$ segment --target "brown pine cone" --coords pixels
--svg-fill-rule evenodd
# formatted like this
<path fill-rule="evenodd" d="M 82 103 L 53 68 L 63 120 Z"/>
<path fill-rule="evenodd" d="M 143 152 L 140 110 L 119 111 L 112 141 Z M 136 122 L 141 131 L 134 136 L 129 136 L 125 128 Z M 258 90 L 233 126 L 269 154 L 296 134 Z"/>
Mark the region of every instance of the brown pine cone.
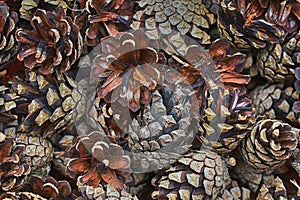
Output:
<path fill-rule="evenodd" d="M 193 199 L 197 198 L 202 199 L 216 199 L 219 194 L 221 194 L 225 187 L 225 184 L 228 178 L 228 172 L 225 163 L 222 161 L 220 156 L 215 153 L 208 151 L 196 151 L 184 156 L 178 160 L 178 163 L 166 170 L 164 172 L 161 178 L 155 183 L 157 189 L 152 194 L 152 199 L 172 199 L 177 200 L 182 199 Z"/>
<path fill-rule="evenodd" d="M 63 72 L 69 70 L 74 63 L 78 60 L 81 55 L 83 46 L 83 40 L 78 27 L 65 12 L 62 7 L 57 7 L 55 11 L 51 12 L 39 9 L 36 11 L 31 19 L 31 25 L 34 30 L 20 29 L 16 30 L 16 38 L 21 47 L 21 51 L 18 55 L 19 60 L 24 62 L 25 67 L 31 69 L 39 66 L 39 71 L 43 74 L 53 73 L 55 68 Z"/>
<path fill-rule="evenodd" d="M 184 35 L 188 34 L 194 38 L 198 39 L 201 44 L 210 44 L 211 40 L 210 31 L 212 26 L 216 23 L 216 19 L 215 15 L 208 10 L 203 3 L 202 0 L 193 0 L 189 1 L 183 0 L 171 1 L 169 0 L 165 1 L 155 0 L 157 1 L 147 0 L 141 0 L 137 2 L 139 6 L 138 10 L 134 16 L 135 21 L 133 22 L 131 26 L 133 29 L 146 28 L 147 32 L 151 35 L 156 35 L 157 38 L 160 38 L 160 35 L 169 35 L 175 30 Z"/>
<path fill-rule="evenodd" d="M 0 199 L 7 200 L 5 199 L 14 200 L 47 200 L 47 199 L 40 196 L 36 194 L 29 192 L 6 192 L 0 195 Z"/>
<path fill-rule="evenodd" d="M 259 51 L 257 58 L 257 63 L 260 74 L 265 78 L 272 82 L 285 82 L 290 81 L 290 79 L 294 77 L 295 73 L 296 67 L 300 65 L 300 30 L 294 34 L 289 35 L 283 42 L 276 44 L 269 45 L 265 48 Z M 300 9 L 300 2 L 299 7 Z"/>
<path fill-rule="evenodd" d="M 271 171 L 275 169 L 279 166 L 283 164 L 291 155 L 293 151 L 296 147 L 298 143 L 298 135 L 293 131 L 291 126 L 287 124 L 277 120 L 265 119 L 266 120 L 261 120 L 255 125 L 250 134 L 246 136 L 241 145 L 240 150 L 241 154 L 244 159 L 251 167 L 255 168 L 257 172 L 262 171 Z"/>
<path fill-rule="evenodd" d="M 75 108 L 78 97 L 76 92 L 74 91 L 77 86 L 71 73 L 66 73 L 56 72 L 52 74 L 46 75 L 36 72 L 28 71 L 26 81 L 16 78 L 11 82 L 14 86 L 16 93 L 24 100 L 23 104 L 27 104 L 25 111 L 25 118 L 23 119 L 19 129 L 23 132 L 29 133 L 35 135 L 39 134 L 45 137 L 51 134 L 60 132 L 69 127 L 73 127 L 73 121 L 72 110 Z"/>
<path fill-rule="evenodd" d="M 266 9 L 263 1 L 255 0 L 251 1 L 247 0 L 237 1 L 239 0 L 222 0 L 221 4 L 223 8 L 219 11 L 218 22 L 219 30 L 220 34 L 229 40 L 239 49 L 248 50 L 252 47 L 255 49 L 259 49 L 264 48 L 266 44 L 273 43 L 277 43 L 284 38 L 286 33 L 284 29 L 279 25 L 274 22 L 266 20 L 266 14 L 268 10 L 268 6 Z M 276 6 L 280 6 L 280 1 L 276 1 L 275 5 Z M 275 2 L 275 1 L 265 1 L 268 2 Z M 274 4 L 275 3 L 271 3 L 273 7 Z M 275 17 L 279 15 L 274 14 Z M 268 14 L 273 14 L 272 12 Z"/>
<path fill-rule="evenodd" d="M 0 133 L 0 155 L 1 153 L 0 162 L 0 191 L 12 191 L 18 189 L 23 186 L 26 180 L 27 176 L 28 175 L 29 175 L 31 171 L 30 164 L 24 162 L 23 157 L 25 150 L 26 146 L 21 144 L 17 145 L 15 140 L 12 138 L 6 138 L 5 134 Z"/>
<path fill-rule="evenodd" d="M 281 83 L 277 84 L 268 84 L 257 88 L 252 92 L 250 94 L 253 100 L 253 105 L 256 109 L 258 115 L 261 115 L 270 119 L 278 119 L 291 125 L 296 128 L 300 128 L 299 102 L 298 104 L 299 98 L 299 92 L 297 92 L 294 86 Z"/>
<path fill-rule="evenodd" d="M 16 28 L 16 24 L 18 21 L 18 15 L 15 11 L 10 11 L 9 7 L 3 2 L 1 0 L 0 5 L 0 71 L 10 64 L 15 58 L 19 48 L 15 41 L 14 33 Z"/>
<path fill-rule="evenodd" d="M 77 185 L 84 185 L 86 184 L 94 187 L 98 187 L 100 183 L 107 183 L 118 189 L 122 189 L 124 186 L 125 180 L 131 171 L 130 168 L 130 161 L 129 157 L 124 155 L 123 149 L 118 145 L 110 142 L 107 137 L 103 133 L 98 131 L 95 131 L 84 137 L 79 136 L 77 142 L 68 150 L 68 154 L 71 159 L 67 166 L 67 172 L 71 178 L 77 180 Z M 119 176 L 123 180 L 118 179 Z"/>
<path fill-rule="evenodd" d="M 222 193 L 223 194 L 220 194 L 216 200 L 231 200 L 235 199 L 244 200 L 250 200 L 250 190 L 244 187 L 239 186 L 238 182 L 234 181 L 231 181 L 226 187 Z"/>

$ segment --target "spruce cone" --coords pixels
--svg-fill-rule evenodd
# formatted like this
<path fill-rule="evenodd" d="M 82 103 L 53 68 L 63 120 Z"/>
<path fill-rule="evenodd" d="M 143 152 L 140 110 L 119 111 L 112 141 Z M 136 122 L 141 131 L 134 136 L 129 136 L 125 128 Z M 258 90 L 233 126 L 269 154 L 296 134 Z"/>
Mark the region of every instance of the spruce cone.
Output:
<path fill-rule="evenodd" d="M 298 135 L 293 131 L 291 126 L 285 123 L 275 120 L 265 119 L 267 120 L 260 120 L 254 127 L 250 134 L 243 141 L 240 147 L 241 155 L 250 166 L 258 170 L 255 171 L 270 171 L 281 165 L 291 156 L 292 152 L 296 147 L 298 143 Z"/>
<path fill-rule="evenodd" d="M 0 155 L 1 153 L 0 162 L 0 191 L 12 191 L 18 189 L 23 185 L 26 180 L 27 176 L 30 172 L 31 171 L 30 164 L 26 163 L 22 158 L 25 151 L 26 146 L 20 144 L 16 145 L 16 141 L 15 140 L 11 138 L 6 138 L 5 134 L 0 133 Z"/>
<path fill-rule="evenodd" d="M 1 0 L 0 5 L 0 71 L 6 67 L 8 65 L 14 60 L 18 50 L 18 46 L 15 41 L 14 34 L 16 26 L 16 24 L 18 21 L 18 15 L 17 13 L 13 11 L 9 11 L 9 7 L 3 2 Z"/>
<path fill-rule="evenodd" d="M 129 157 L 124 155 L 123 149 L 118 145 L 110 142 L 105 135 L 101 132 L 95 131 L 84 137 L 78 137 L 78 141 L 68 150 L 68 154 L 71 159 L 67 166 L 67 172 L 72 179 L 77 179 L 77 184 L 82 185 L 86 184 L 95 187 L 99 186 L 100 183 L 105 182 L 113 186 L 118 189 L 122 189 L 124 187 L 122 181 L 125 182 L 126 177 L 130 174 L 130 161 Z M 119 180 L 117 176 L 118 176 L 124 180 Z"/>
<path fill-rule="evenodd" d="M 62 7 L 57 7 L 55 12 L 47 12 L 44 10 L 38 9 L 34 14 L 31 20 L 31 25 L 34 30 L 20 29 L 16 30 L 16 38 L 21 47 L 21 51 L 18 55 L 19 60 L 24 62 L 25 67 L 31 69 L 35 67 L 40 67 L 39 71 L 43 74 L 53 73 L 54 69 L 57 69 L 64 72 L 70 69 L 72 65 L 76 62 L 81 55 L 83 44 L 82 37 L 77 26 L 65 12 Z"/>
<path fill-rule="evenodd" d="M 219 11 L 218 22 L 219 30 L 220 34 L 229 40 L 239 49 L 248 50 L 252 47 L 255 49 L 259 49 L 264 48 L 266 44 L 273 43 L 277 43 L 284 38 L 285 34 L 285 30 L 279 25 L 271 21 L 267 21 L 265 15 L 268 9 L 264 7 L 263 2 L 258 0 L 249 1 L 247 0 L 238 1 L 240 0 L 222 0 L 221 6 L 224 8 Z M 276 4 L 279 6 L 281 1 L 276 1 Z M 275 2 L 275 1 L 266 1 L 269 2 Z M 270 4 L 274 5 L 273 3 Z"/>
<path fill-rule="evenodd" d="M 162 1 L 158 0 L 154 1 L 148 0 L 141 0 L 138 2 L 139 6 L 138 11 L 135 13 L 134 18 L 135 20 L 131 26 L 133 29 L 146 28 L 147 32 L 151 35 L 156 35 L 157 38 L 160 38 L 160 34 L 165 35 L 171 34 L 173 30 L 177 30 L 180 34 L 184 35 L 188 34 L 193 37 L 199 40 L 201 44 L 211 44 L 211 37 L 209 32 L 211 27 L 216 23 L 215 15 L 210 12 L 205 6 L 202 2 L 202 0 L 182 1 L 183 0 L 173 1 Z"/>
<path fill-rule="evenodd" d="M 240 187 L 238 183 L 235 181 L 231 181 L 226 187 L 223 192 L 223 193 L 218 196 L 217 200 L 227 200 L 231 199 L 231 200 L 235 199 L 244 200 L 250 200 L 250 190 L 244 187 Z"/>
<path fill-rule="evenodd" d="M 286 85 L 282 83 L 278 84 L 274 84 L 262 86 L 263 87 L 258 87 L 250 94 L 253 100 L 253 104 L 257 111 L 257 114 L 264 116 L 270 119 L 278 119 L 291 125 L 296 128 L 300 128 L 300 122 L 299 107 L 297 102 L 299 101 L 299 94 L 292 85 Z"/>
<path fill-rule="evenodd" d="M 225 187 L 225 183 L 228 178 L 228 172 L 225 164 L 217 154 L 209 151 L 196 151 L 184 156 L 172 167 L 168 169 L 164 172 L 162 177 L 157 181 L 156 186 L 156 190 L 152 194 L 152 199 L 197 199 L 195 198 L 204 199 L 216 199 L 219 194 L 223 191 Z"/>
<path fill-rule="evenodd" d="M 260 51 L 257 58 L 258 62 L 257 63 L 261 76 L 262 76 L 272 82 L 284 82 L 288 81 L 293 77 L 295 73 L 296 67 L 300 65 L 300 30 L 298 33 L 288 36 L 284 41 L 279 44 L 268 45 L 268 46 Z"/>
<path fill-rule="evenodd" d="M 0 199 L 7 200 L 5 199 L 14 200 L 47 200 L 47 199 L 40 196 L 36 194 L 29 192 L 6 192 L 0 195 Z"/>
<path fill-rule="evenodd" d="M 25 101 L 28 106 L 25 112 L 27 116 L 23 119 L 20 127 L 20 131 L 29 133 L 35 135 L 40 134 L 45 137 L 53 133 L 59 133 L 68 127 L 73 125 L 73 119 L 72 112 L 79 97 L 75 91 L 72 90 L 76 88 L 76 84 L 72 77 L 72 73 L 63 73 L 57 72 L 50 75 L 43 75 L 37 72 L 28 72 L 27 82 L 17 78 L 12 81 L 12 83 L 17 93 Z"/>

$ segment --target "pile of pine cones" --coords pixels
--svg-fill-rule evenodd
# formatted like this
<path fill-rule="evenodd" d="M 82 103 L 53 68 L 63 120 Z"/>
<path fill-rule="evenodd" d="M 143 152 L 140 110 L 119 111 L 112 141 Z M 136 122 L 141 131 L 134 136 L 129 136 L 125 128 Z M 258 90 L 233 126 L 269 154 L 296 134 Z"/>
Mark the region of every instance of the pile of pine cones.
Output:
<path fill-rule="evenodd" d="M 299 144 L 300 114 L 300 0 L 294 0 L 0 0 L 0 199 L 27 200 L 32 199 L 75 200 L 138 200 L 190 200 L 269 200 L 300 199 L 300 148 Z"/>

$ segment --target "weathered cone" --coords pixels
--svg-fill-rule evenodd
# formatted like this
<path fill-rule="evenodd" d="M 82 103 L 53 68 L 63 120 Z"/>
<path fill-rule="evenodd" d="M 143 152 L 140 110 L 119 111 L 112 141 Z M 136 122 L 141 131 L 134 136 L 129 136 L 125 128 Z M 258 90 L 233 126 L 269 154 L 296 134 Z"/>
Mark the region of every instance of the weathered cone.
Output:
<path fill-rule="evenodd" d="M 250 200 L 250 190 L 244 187 L 239 186 L 238 182 L 234 181 L 229 181 L 231 182 L 227 185 L 226 186 L 223 192 L 218 196 L 217 200 L 231 200 L 235 199 L 246 200 Z"/>
<path fill-rule="evenodd" d="M 295 75 L 296 71 L 296 67 L 300 65 L 300 31 L 289 35 L 283 42 L 276 44 L 270 44 L 265 48 L 259 51 L 257 58 L 257 63 L 259 71 L 262 77 L 267 79 L 272 82 L 286 82 L 290 80 Z M 299 5 L 300 8 L 300 2 Z"/>
<path fill-rule="evenodd" d="M 171 34 L 174 30 L 178 32 L 183 35 L 190 34 L 188 35 L 199 40 L 201 44 L 211 44 L 210 28 L 216 23 L 215 15 L 208 10 L 203 3 L 202 0 L 182 1 L 181 0 L 175 1 L 163 1 L 158 0 L 154 1 L 148 0 L 142 0 L 138 2 L 139 7 L 134 16 L 135 21 L 130 25 L 134 29 L 138 29 L 142 27 L 146 29 L 147 33 L 154 36 L 158 38 L 162 35 L 167 35 Z"/>
<path fill-rule="evenodd" d="M 215 153 L 208 151 L 196 151 L 188 154 L 179 159 L 177 163 L 173 166 L 165 170 L 161 178 L 155 183 L 156 189 L 152 194 L 152 199 L 193 199 L 197 198 L 202 199 L 216 199 L 219 194 L 224 190 L 226 182 L 228 178 L 228 172 L 225 163 L 222 161 L 220 156 Z"/>
<path fill-rule="evenodd" d="M 44 198 L 36 194 L 29 192 L 6 192 L 0 195 L 0 199 L 19 200 L 46 200 L 46 198 Z"/>
<path fill-rule="evenodd" d="M 31 19 L 31 25 L 34 30 L 22 29 L 18 29 L 16 32 L 16 38 L 19 43 L 22 51 L 18 53 L 18 59 L 24 62 L 25 67 L 31 69 L 37 67 L 42 74 L 46 74 L 53 73 L 55 69 L 62 71 L 68 71 L 74 63 L 78 60 L 81 55 L 83 46 L 83 40 L 78 27 L 66 13 L 62 7 L 57 7 L 55 11 L 51 12 L 39 9 L 36 11 Z"/>
<path fill-rule="evenodd" d="M 84 137 L 78 137 L 78 141 L 68 150 L 68 154 L 71 159 L 67 166 L 67 172 L 73 179 L 77 180 L 77 184 L 82 185 L 86 184 L 91 186 L 96 187 L 101 183 L 106 183 L 110 184 L 116 188 L 121 190 L 124 186 L 123 184 L 130 171 L 130 161 L 129 157 L 124 155 L 123 149 L 118 145 L 110 142 L 106 136 L 102 132 L 96 131 Z"/>
<path fill-rule="evenodd" d="M 262 171 L 270 171 L 275 169 L 282 164 L 291 156 L 292 152 L 296 147 L 298 143 L 298 134 L 293 131 L 291 126 L 287 124 L 277 120 L 266 119 L 264 120 L 260 120 L 254 127 L 250 134 L 244 139 L 240 148 L 241 154 L 244 159 L 249 165 L 257 170 L 257 172 Z"/>
<path fill-rule="evenodd" d="M 15 58 L 19 48 L 15 40 L 14 33 L 16 28 L 16 24 L 18 21 L 18 15 L 15 11 L 10 11 L 9 7 L 3 2 L 0 2 L 0 71 L 10 64 Z"/>

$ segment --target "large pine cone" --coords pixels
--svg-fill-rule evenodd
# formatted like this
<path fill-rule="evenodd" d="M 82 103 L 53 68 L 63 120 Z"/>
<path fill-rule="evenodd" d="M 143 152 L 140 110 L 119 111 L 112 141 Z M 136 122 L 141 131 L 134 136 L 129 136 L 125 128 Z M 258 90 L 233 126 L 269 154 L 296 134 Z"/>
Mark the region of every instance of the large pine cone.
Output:
<path fill-rule="evenodd" d="M 165 171 L 162 176 L 155 184 L 157 188 L 152 194 L 152 199 L 183 199 L 193 199 L 197 198 L 202 199 L 216 199 L 219 194 L 224 190 L 228 176 L 228 172 L 225 163 L 222 161 L 220 156 L 215 153 L 208 151 L 196 151 L 186 155 L 179 159 L 176 164 Z"/>
<path fill-rule="evenodd" d="M 258 60 L 257 64 L 261 75 L 262 76 L 272 82 L 284 82 L 289 81 L 293 77 L 295 73 L 296 67 L 300 65 L 300 30 L 298 33 L 290 35 L 283 42 L 276 44 L 268 45 L 267 48 L 260 50 L 257 58 Z M 299 7 L 300 9 L 300 2 Z"/>
<path fill-rule="evenodd" d="M 250 134 L 244 139 L 240 148 L 241 154 L 244 159 L 249 165 L 257 170 L 257 172 L 269 171 L 273 170 L 284 163 L 291 155 L 293 151 L 296 147 L 298 143 L 298 134 L 293 131 L 291 126 L 285 123 L 275 120 L 265 119 L 267 120 L 260 120 L 254 127 Z"/>
<path fill-rule="evenodd" d="M 18 21 L 18 15 L 17 13 L 13 11 L 9 11 L 9 7 L 3 2 L 0 2 L 0 71 L 8 65 L 14 60 L 18 50 L 18 46 L 15 41 L 14 32 L 15 32 L 16 24 Z"/>
<path fill-rule="evenodd" d="M 42 74 L 47 74 L 51 73 L 56 69 L 63 71 L 68 71 L 81 55 L 83 46 L 83 40 L 78 27 L 66 13 L 62 7 L 57 7 L 55 12 L 47 12 L 44 10 L 38 9 L 34 14 L 31 20 L 31 25 L 34 30 L 20 29 L 16 30 L 16 38 L 21 47 L 21 51 L 18 55 L 19 60 L 24 62 L 25 67 L 31 69 L 35 67 L 39 67 Z"/>
<path fill-rule="evenodd" d="M 180 34 L 184 35 L 188 34 L 193 37 L 199 40 L 201 44 L 211 44 L 211 37 L 209 32 L 211 27 L 215 24 L 216 20 L 215 15 L 208 10 L 202 2 L 202 0 L 198 0 L 184 1 L 180 0 L 176 1 L 171 1 L 169 0 L 165 1 L 155 0 L 157 1 L 145 0 L 138 1 L 139 7 L 138 11 L 135 13 L 134 18 L 136 21 L 130 26 L 134 29 L 145 27 L 148 33 L 153 35 L 153 31 L 159 34 L 155 37 L 160 37 L 160 34 L 167 35 L 171 34 L 173 30 L 177 30 Z"/>

